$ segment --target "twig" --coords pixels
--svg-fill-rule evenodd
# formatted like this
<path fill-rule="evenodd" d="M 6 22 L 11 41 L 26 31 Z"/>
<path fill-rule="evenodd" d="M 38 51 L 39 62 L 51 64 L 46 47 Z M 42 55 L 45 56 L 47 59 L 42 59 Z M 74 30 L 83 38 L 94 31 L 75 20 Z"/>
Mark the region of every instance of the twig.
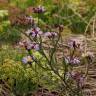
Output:
<path fill-rule="evenodd" d="M 92 38 L 94 38 L 95 32 L 95 18 L 96 16 L 94 16 L 93 21 L 93 27 Z"/>

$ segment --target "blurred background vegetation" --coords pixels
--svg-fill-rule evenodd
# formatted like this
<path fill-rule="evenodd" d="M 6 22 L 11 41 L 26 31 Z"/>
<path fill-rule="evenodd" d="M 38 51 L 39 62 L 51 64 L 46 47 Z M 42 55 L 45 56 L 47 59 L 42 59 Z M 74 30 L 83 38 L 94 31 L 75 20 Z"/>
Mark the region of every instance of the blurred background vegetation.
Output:
<path fill-rule="evenodd" d="M 40 23 L 42 26 L 45 25 L 49 24 L 49 25 L 53 26 L 59 23 L 59 24 L 63 24 L 65 28 L 66 28 L 71 31 L 69 32 L 78 33 L 76 34 L 84 33 L 85 29 L 88 24 L 90 20 L 96 13 L 96 0 L 0 0 L 0 42 L 8 42 L 12 43 L 17 42 L 20 40 L 21 34 L 19 30 L 19 28 L 14 28 L 14 27 L 10 25 L 15 22 L 16 16 L 20 15 L 21 14 L 31 15 L 36 19 L 37 19 L 37 15 L 33 14 L 31 8 L 32 10 L 32 7 L 40 5 L 44 6 L 46 8 L 47 12 L 43 13 L 45 14 L 39 16 L 39 19 Z M 65 31 L 66 33 L 66 30 Z"/>

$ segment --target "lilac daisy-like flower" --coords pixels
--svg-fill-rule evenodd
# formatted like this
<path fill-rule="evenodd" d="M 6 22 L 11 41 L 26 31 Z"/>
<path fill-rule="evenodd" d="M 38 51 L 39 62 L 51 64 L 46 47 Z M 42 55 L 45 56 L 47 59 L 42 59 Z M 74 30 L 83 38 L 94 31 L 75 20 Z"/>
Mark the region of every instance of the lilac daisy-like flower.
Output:
<path fill-rule="evenodd" d="M 27 45 L 26 49 L 29 50 L 33 49 L 37 51 L 40 49 L 39 46 L 39 44 L 32 43 L 28 45 Z"/>
<path fill-rule="evenodd" d="M 41 31 L 39 27 L 35 27 L 37 28 L 33 28 L 33 36 L 43 35 L 41 34 L 44 32 Z"/>
<path fill-rule="evenodd" d="M 55 32 L 46 32 L 44 35 L 44 36 L 49 38 L 53 38 L 57 36 L 57 33 Z"/>
<path fill-rule="evenodd" d="M 30 43 L 30 45 L 29 43 L 26 47 L 27 50 L 35 49 L 33 47 L 34 45 Z"/>
<path fill-rule="evenodd" d="M 32 16 L 26 16 L 26 19 L 29 20 L 33 20 Z"/>
<path fill-rule="evenodd" d="M 27 34 L 28 35 L 33 37 L 37 37 L 41 35 L 42 35 L 43 32 L 41 31 L 39 27 L 35 27 L 37 28 L 32 28 L 26 32 Z"/>
<path fill-rule="evenodd" d="M 81 61 L 77 58 L 75 58 L 69 61 L 71 62 L 69 63 L 74 64 L 79 64 L 80 62 Z"/>
<path fill-rule="evenodd" d="M 38 6 L 38 8 L 37 8 L 39 13 L 44 13 L 46 11 L 44 7 L 45 6 Z"/>
<path fill-rule="evenodd" d="M 27 57 L 23 57 L 22 61 L 24 64 L 31 63 L 32 63 L 32 59 L 31 56 L 25 56 Z"/>
<path fill-rule="evenodd" d="M 39 44 L 35 44 L 34 47 L 35 50 L 38 51 L 40 49 Z"/>
<path fill-rule="evenodd" d="M 71 78 L 75 80 L 79 85 L 81 88 L 84 84 L 84 79 L 83 75 L 79 72 L 71 72 L 70 74 Z"/>
<path fill-rule="evenodd" d="M 65 62 L 68 64 L 80 64 L 80 62 L 79 58 L 75 57 L 74 58 L 66 57 L 65 58 Z"/>
<path fill-rule="evenodd" d="M 44 13 L 46 11 L 44 7 L 45 6 L 40 6 L 33 8 L 33 12 L 36 13 Z"/>
<path fill-rule="evenodd" d="M 39 44 L 35 43 L 33 43 L 26 41 L 22 41 L 24 42 L 19 42 L 19 44 L 21 47 L 25 47 L 25 49 L 29 51 L 33 49 L 37 51 L 40 49 Z"/>
<path fill-rule="evenodd" d="M 47 32 L 43 35 L 46 37 L 51 37 L 51 32 Z"/>
<path fill-rule="evenodd" d="M 26 16 L 26 21 L 27 19 L 30 24 L 34 24 L 34 20 L 32 16 Z"/>
<path fill-rule="evenodd" d="M 52 34 L 52 37 L 56 37 L 57 35 L 57 33 L 55 32 L 50 33 Z"/>
<path fill-rule="evenodd" d="M 19 45 L 22 47 L 28 48 L 26 47 L 31 43 L 28 41 L 22 41 L 18 43 L 20 44 Z"/>
<path fill-rule="evenodd" d="M 69 40 L 68 44 L 70 48 L 77 48 L 81 50 L 83 49 L 83 42 L 80 40 L 76 38 L 77 39 L 73 38 Z"/>

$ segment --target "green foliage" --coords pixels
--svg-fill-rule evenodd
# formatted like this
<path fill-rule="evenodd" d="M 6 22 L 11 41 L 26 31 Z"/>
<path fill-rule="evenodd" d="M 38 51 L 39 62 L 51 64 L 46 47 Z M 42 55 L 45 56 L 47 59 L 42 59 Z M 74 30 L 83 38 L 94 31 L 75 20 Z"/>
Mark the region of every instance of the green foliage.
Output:
<path fill-rule="evenodd" d="M 8 45 L 3 45 L 1 49 L 0 50 L 0 80 L 5 80 L 8 85 L 10 88 L 11 89 L 10 92 L 17 96 L 18 95 L 22 96 L 22 95 L 26 94 L 27 95 L 28 93 L 36 91 L 36 90 L 38 87 L 38 85 L 42 85 L 44 87 L 50 89 L 48 90 L 52 90 L 59 89 L 57 88 L 61 85 L 59 85 L 56 83 L 59 79 L 54 73 L 46 70 L 44 70 L 40 67 L 37 65 L 36 67 L 34 63 L 33 62 L 33 66 L 31 69 L 31 67 L 27 65 L 23 65 L 21 62 L 22 57 L 25 55 L 25 51 L 21 50 L 23 49 L 14 48 L 14 49 Z M 35 54 L 35 55 L 38 59 L 42 57 L 37 51 Z M 45 59 L 42 63 L 44 62 L 45 65 Z"/>
<path fill-rule="evenodd" d="M 24 55 L 24 51 L 19 49 L 14 48 L 13 49 L 11 45 L 8 45 L 4 44 L 0 46 L 0 63 L 3 64 L 4 60 L 8 58 L 11 60 L 11 59 L 15 61 L 21 61 L 21 59 Z M 21 53 L 23 54 L 18 54 Z M 14 47 L 15 47 L 15 46 L 14 45 Z"/>
<path fill-rule="evenodd" d="M 8 16 L 8 10 L 0 10 L 0 17 L 4 18 L 2 17 L 7 16 Z"/>
<path fill-rule="evenodd" d="M 26 8 L 30 7 L 34 7 L 39 5 L 43 5 L 46 8 L 47 12 L 45 12 L 45 13 L 41 15 L 40 13 L 39 17 L 39 21 L 41 25 L 40 26 L 48 24 L 53 26 L 54 24 L 58 24 L 58 22 L 61 24 L 65 25 L 63 26 L 68 26 L 69 30 L 70 30 L 74 33 L 84 33 L 84 32 L 89 21 L 91 17 L 95 14 L 96 10 L 96 6 L 93 6 L 91 1 L 89 0 L 84 1 L 80 0 L 67 0 L 69 1 L 63 0 L 60 1 L 56 0 L 57 1 L 53 0 L 42 0 L 44 1 L 40 0 L 10 0 L 10 2 L 8 4 L 9 7 L 12 6 L 19 8 L 24 12 L 25 10 L 26 12 Z M 20 41 L 21 36 L 19 28 L 15 29 L 14 27 L 10 27 L 10 23 L 8 19 L 9 15 L 8 17 L 8 10 L 10 9 L 6 8 L 5 9 L 7 10 L 0 10 L 0 41 L 9 42 L 13 43 L 14 42 L 18 42 L 19 39 Z M 32 13 L 31 15 L 37 20 L 38 19 L 38 15 L 36 15 Z M 14 15 L 13 13 L 12 15 Z"/>
<path fill-rule="evenodd" d="M 3 44 L 2 49 L 0 49 L 0 80 L 8 80 L 5 82 L 9 84 L 7 85 L 9 85 L 11 90 L 9 91 L 12 91 L 16 96 L 19 95 L 27 94 L 31 91 L 34 91 L 35 90 L 37 85 L 35 81 L 32 80 L 33 76 L 32 69 L 30 68 L 25 69 L 25 68 L 20 61 L 23 55 L 18 54 L 18 52 L 24 52 L 22 51 L 14 49 L 16 50 L 14 50 L 11 46 L 10 48 L 8 44 L 6 47 L 6 45 L 4 46 Z"/>
<path fill-rule="evenodd" d="M 28 69 L 27 70 L 22 66 L 20 62 L 17 62 L 10 59 L 5 59 L 3 65 L 0 66 L 0 70 L 1 68 L 0 73 L 0 79 L 3 80 L 7 80 L 8 79 L 7 83 L 8 83 L 12 90 L 15 94 L 17 94 L 21 95 L 19 94 L 23 95 L 24 93 L 28 94 L 28 92 L 32 91 L 36 88 L 36 84 L 34 83 L 33 82 L 31 78 L 33 77 L 31 77 L 32 75 L 32 70 Z"/>
<path fill-rule="evenodd" d="M 3 42 L 14 44 L 20 40 L 21 36 L 20 35 L 21 33 L 15 29 L 13 28 L 14 29 L 9 29 L 5 27 L 7 26 L 3 26 L 4 30 L 3 28 L 3 32 L 1 32 L 0 37 L 0 39 L 1 43 L 5 43 Z"/>
<path fill-rule="evenodd" d="M 0 43 L 5 43 L 3 42 L 10 43 L 8 42 L 12 43 L 15 43 L 19 41 L 21 36 L 19 31 L 18 31 L 10 26 L 10 21 L 8 19 L 8 10 L 0 10 L 0 24 L 1 22 L 0 27 Z"/>

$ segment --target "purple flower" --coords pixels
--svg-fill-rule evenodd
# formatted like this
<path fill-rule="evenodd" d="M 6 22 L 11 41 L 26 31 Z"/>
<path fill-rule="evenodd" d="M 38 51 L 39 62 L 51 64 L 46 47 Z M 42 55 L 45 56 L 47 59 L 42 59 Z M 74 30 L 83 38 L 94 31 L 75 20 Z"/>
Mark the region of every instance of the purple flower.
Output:
<path fill-rule="evenodd" d="M 47 32 L 43 35 L 46 37 L 51 37 L 51 32 Z"/>
<path fill-rule="evenodd" d="M 40 49 L 39 46 L 39 44 L 32 43 L 32 44 L 27 45 L 26 49 L 29 50 L 33 49 L 37 51 Z"/>
<path fill-rule="evenodd" d="M 53 38 L 57 36 L 57 33 L 55 32 L 46 32 L 44 35 L 44 36 L 49 38 Z"/>
<path fill-rule="evenodd" d="M 26 16 L 26 19 L 29 20 L 33 20 L 32 16 Z"/>
<path fill-rule="evenodd" d="M 33 8 L 33 12 L 36 13 L 44 13 L 46 11 L 44 7 L 45 6 L 40 6 Z"/>
<path fill-rule="evenodd" d="M 83 75 L 79 72 L 71 72 L 70 75 L 72 79 L 76 81 L 79 85 L 81 88 L 84 84 L 84 79 Z"/>
<path fill-rule="evenodd" d="M 66 57 L 65 58 L 65 62 L 68 64 L 79 64 L 80 62 L 79 58 L 75 57 L 74 58 Z"/>
<path fill-rule="evenodd" d="M 68 44 L 70 48 L 77 48 L 82 50 L 83 49 L 82 45 L 83 47 L 83 42 L 78 39 L 71 38 L 73 39 L 69 40 Z"/>
<path fill-rule="evenodd" d="M 26 47 L 31 43 L 28 41 L 22 41 L 18 43 L 20 44 L 19 45 L 22 47 L 28 48 Z"/>
<path fill-rule="evenodd" d="M 41 31 L 39 27 L 35 27 L 37 28 L 33 28 L 29 30 L 25 33 L 28 33 L 26 34 L 33 37 L 37 37 L 41 35 L 42 35 L 43 32 Z"/>
<path fill-rule="evenodd" d="M 25 49 L 29 51 L 33 49 L 37 51 L 40 49 L 39 46 L 40 45 L 36 43 L 32 43 L 28 41 L 22 41 L 24 42 L 19 42 L 19 44 L 21 47 L 25 47 Z"/>
<path fill-rule="evenodd" d="M 34 20 L 32 16 L 26 16 L 27 23 L 28 21 L 29 23 L 30 24 L 34 24 Z"/>
<path fill-rule="evenodd" d="M 27 57 L 23 57 L 22 62 L 25 64 L 33 62 L 32 61 L 32 60 L 31 56 L 25 56 Z"/>
<path fill-rule="evenodd" d="M 57 33 L 53 32 L 50 34 L 52 34 L 52 38 L 53 37 L 57 36 Z"/>
<path fill-rule="evenodd" d="M 37 51 L 40 49 L 38 44 L 35 44 L 34 49 Z"/>
<path fill-rule="evenodd" d="M 81 61 L 77 58 L 75 58 L 69 61 L 71 62 L 69 63 L 74 64 L 79 64 L 80 62 Z"/>
<path fill-rule="evenodd" d="M 26 48 L 28 50 L 34 49 L 34 45 L 30 43 L 30 44 L 27 45 Z"/>
<path fill-rule="evenodd" d="M 23 41 L 19 43 L 20 45 L 21 46 L 26 48 L 24 49 L 31 50 L 31 42 L 27 41 Z"/>

